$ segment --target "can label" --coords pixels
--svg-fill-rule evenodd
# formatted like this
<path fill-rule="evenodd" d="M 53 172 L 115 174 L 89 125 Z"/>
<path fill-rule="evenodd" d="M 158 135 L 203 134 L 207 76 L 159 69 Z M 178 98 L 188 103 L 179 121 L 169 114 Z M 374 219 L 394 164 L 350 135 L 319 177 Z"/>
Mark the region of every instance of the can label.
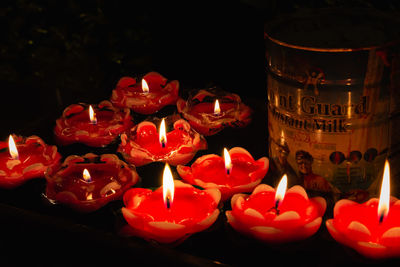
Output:
<path fill-rule="evenodd" d="M 389 105 L 390 99 L 388 86 L 377 85 L 365 86 L 366 82 L 348 86 L 344 83 L 339 85 L 320 84 L 325 80 L 323 70 L 311 70 L 305 72 L 304 83 L 294 83 L 288 82 L 272 73 L 268 73 L 268 106 L 269 152 L 279 173 L 287 173 L 290 184 L 301 184 L 308 190 L 335 194 L 361 201 L 378 191 L 380 187 L 380 178 L 390 143 Z"/>

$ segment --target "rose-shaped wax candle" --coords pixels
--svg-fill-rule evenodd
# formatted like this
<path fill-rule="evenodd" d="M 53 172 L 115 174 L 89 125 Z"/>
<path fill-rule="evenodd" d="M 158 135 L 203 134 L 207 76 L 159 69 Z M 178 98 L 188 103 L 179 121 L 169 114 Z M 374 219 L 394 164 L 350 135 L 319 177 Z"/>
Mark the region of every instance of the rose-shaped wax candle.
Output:
<path fill-rule="evenodd" d="M 400 257 L 400 201 L 394 197 L 390 197 L 389 179 L 390 175 L 389 165 L 386 161 L 380 199 L 373 198 L 362 204 L 346 199 L 342 199 L 335 204 L 334 211 L 334 218 L 326 221 L 326 225 L 329 232 L 334 239 L 342 244 L 352 248 L 362 255 L 369 258 L 379 258 Z"/>
<path fill-rule="evenodd" d="M 177 80 L 169 81 L 157 72 L 148 72 L 139 82 L 137 78 L 128 77 L 124 77 L 120 79 L 112 93 L 111 102 L 116 106 L 124 108 L 129 108 L 138 113 L 143 114 L 152 114 L 158 111 L 168 105 L 174 105 L 178 99 L 179 87 L 179 83 Z"/>
<path fill-rule="evenodd" d="M 44 178 L 44 174 L 48 167 L 55 167 L 60 164 L 61 156 L 57 151 L 57 147 L 55 146 L 46 145 L 42 139 L 37 136 L 23 137 L 22 136 L 10 135 L 7 143 L 6 141 L 0 142 L 0 187 L 5 188 L 14 188 L 33 178 Z"/>
<path fill-rule="evenodd" d="M 137 188 L 128 190 L 124 195 L 124 202 L 126 207 L 122 207 L 122 212 L 125 219 L 128 223 L 121 232 L 127 235 L 133 235 L 138 236 L 147 240 L 155 240 L 161 243 L 167 243 L 180 242 L 193 234 L 204 230 L 208 228 L 215 222 L 218 217 L 219 213 L 218 205 L 220 201 L 220 192 L 216 189 L 201 190 L 180 181 L 174 181 L 170 170 L 167 163 L 164 172 L 164 178 L 163 186 L 154 191 L 149 189 Z"/>
<path fill-rule="evenodd" d="M 54 131 L 57 142 L 62 145 L 69 145 L 73 143 L 82 143 L 88 146 L 95 147 L 104 147 L 115 141 L 120 134 L 133 126 L 133 122 L 129 109 L 121 110 L 115 107 L 108 101 L 102 101 L 102 102 L 94 106 L 81 103 L 68 106 L 63 112 L 63 115 L 56 121 L 56 125 Z"/>
<path fill-rule="evenodd" d="M 261 181 L 267 173 L 269 165 L 269 160 L 265 156 L 255 161 L 249 152 L 243 148 L 239 147 L 235 147 L 228 152 L 225 148 L 224 158 L 213 154 L 207 155 L 197 158 L 195 162 L 190 166 L 177 165 L 177 170 L 182 179 L 191 184 L 206 188 L 218 188 L 221 192 L 223 201 L 226 200 L 236 193 L 240 193 L 251 192 Z"/>
<path fill-rule="evenodd" d="M 97 210 L 111 201 L 117 200 L 122 198 L 123 193 L 138 182 L 139 177 L 134 167 L 127 164 L 121 160 L 114 154 L 108 154 L 98 155 L 89 153 L 83 156 L 72 155 L 66 158 L 60 169 L 54 172 L 51 169 L 46 175 L 47 182 L 46 193 L 46 197 L 52 204 L 60 203 L 80 212 L 91 212 Z"/>
<path fill-rule="evenodd" d="M 177 104 L 177 108 L 184 118 L 187 119 L 193 128 L 200 133 L 207 136 L 216 134 L 217 133 L 226 127 L 246 127 L 251 120 L 251 109 L 242 102 L 240 97 L 236 94 L 228 93 L 214 88 L 200 90 L 194 94 L 189 96 L 188 100 L 178 99 Z"/>
<path fill-rule="evenodd" d="M 117 151 L 121 153 L 125 160 L 137 166 L 141 166 L 153 162 L 166 162 L 172 165 L 185 164 L 190 161 L 198 150 L 202 150 L 207 148 L 207 142 L 200 134 L 192 130 L 188 122 L 182 119 L 171 119 L 170 124 L 173 124 L 173 130 L 166 132 L 163 120 L 160 124 L 160 130 L 157 130 L 157 126 L 152 121 L 144 121 L 135 126 L 129 133 L 121 135 L 121 143 Z"/>
<path fill-rule="evenodd" d="M 316 233 L 320 226 L 322 221 L 322 217 L 326 208 L 326 201 L 321 197 L 317 197 L 309 199 L 303 187 L 296 185 L 292 187 L 285 192 L 287 179 L 285 174 L 276 191 L 271 186 L 264 184 L 258 185 L 250 196 L 243 194 L 237 194 L 232 197 L 231 201 L 232 211 L 226 211 L 228 222 L 236 231 L 267 243 L 283 243 L 302 240 L 311 236 Z"/>

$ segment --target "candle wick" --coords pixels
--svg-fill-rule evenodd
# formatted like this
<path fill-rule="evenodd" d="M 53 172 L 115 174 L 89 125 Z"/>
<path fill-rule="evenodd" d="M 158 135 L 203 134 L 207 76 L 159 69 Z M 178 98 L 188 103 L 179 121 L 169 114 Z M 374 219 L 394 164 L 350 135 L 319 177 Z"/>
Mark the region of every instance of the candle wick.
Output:
<path fill-rule="evenodd" d="M 228 167 L 226 171 L 227 175 L 230 175 L 230 171 L 231 172 L 229 168 Z"/>
<path fill-rule="evenodd" d="M 384 213 L 382 212 L 379 217 L 379 223 L 382 223 L 384 219 Z"/>
<path fill-rule="evenodd" d="M 278 200 L 276 200 L 275 205 L 275 209 L 278 216 L 280 212 L 278 208 L 280 201 Z"/>
<path fill-rule="evenodd" d="M 165 142 L 163 140 L 161 143 L 162 148 L 165 148 L 166 146 Z"/>
<path fill-rule="evenodd" d="M 170 209 L 171 205 L 170 201 L 170 197 L 168 196 L 166 199 L 166 205 L 167 209 Z"/>

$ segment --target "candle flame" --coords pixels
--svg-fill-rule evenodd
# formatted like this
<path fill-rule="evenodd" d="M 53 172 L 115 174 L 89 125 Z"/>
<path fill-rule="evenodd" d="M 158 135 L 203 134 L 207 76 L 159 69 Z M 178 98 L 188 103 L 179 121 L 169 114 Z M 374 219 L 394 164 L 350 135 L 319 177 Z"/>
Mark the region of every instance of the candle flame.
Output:
<path fill-rule="evenodd" d="M 147 83 L 143 78 L 141 83 L 142 85 L 142 89 L 143 93 L 148 93 L 149 92 L 149 88 Z"/>
<path fill-rule="evenodd" d="M 169 209 L 171 206 L 173 202 L 174 194 L 174 182 L 173 178 L 172 173 L 168 164 L 169 163 L 166 163 L 163 174 L 163 198 L 165 206 Z"/>
<path fill-rule="evenodd" d="M 282 202 L 284 198 L 287 187 L 287 176 L 285 173 L 282 178 L 278 185 L 278 186 L 276 190 L 275 199 L 276 207 L 278 207 Z"/>
<path fill-rule="evenodd" d="M 166 134 L 165 119 L 163 118 L 160 125 L 159 132 L 159 139 L 160 145 L 164 148 L 165 148 L 167 140 Z"/>
<path fill-rule="evenodd" d="M 219 116 L 221 113 L 221 111 L 218 99 L 215 101 L 214 110 L 214 114 L 215 116 Z"/>
<path fill-rule="evenodd" d="M 93 109 L 91 105 L 89 107 L 89 113 L 90 123 L 95 124 L 97 124 L 97 121 L 96 114 Z"/>
<path fill-rule="evenodd" d="M 9 137 L 8 147 L 9 145 L 9 152 L 12 159 L 17 160 L 19 159 L 19 155 L 16 145 L 12 136 L 11 134 Z"/>
<path fill-rule="evenodd" d="M 382 222 L 387 215 L 389 211 L 390 201 L 390 167 L 388 161 L 386 160 L 384 168 L 384 172 L 382 182 L 380 194 L 380 196 L 378 208 L 378 212 L 379 222 Z"/>
<path fill-rule="evenodd" d="M 228 176 L 231 172 L 232 166 L 231 158 L 229 153 L 227 149 L 225 147 L 224 150 L 224 157 L 225 169 Z"/>
<path fill-rule="evenodd" d="M 83 172 L 82 178 L 83 176 L 84 181 L 88 182 L 92 182 L 91 176 L 88 170 L 85 168 Z"/>

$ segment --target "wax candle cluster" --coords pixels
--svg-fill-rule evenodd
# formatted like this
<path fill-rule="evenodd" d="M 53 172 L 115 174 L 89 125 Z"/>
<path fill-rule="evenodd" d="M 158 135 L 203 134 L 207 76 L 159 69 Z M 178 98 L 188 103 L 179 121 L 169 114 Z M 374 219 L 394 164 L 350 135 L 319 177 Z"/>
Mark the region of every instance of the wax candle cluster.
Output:
<path fill-rule="evenodd" d="M 121 213 L 126 223 L 121 229 L 120 234 L 137 236 L 146 240 L 165 244 L 178 244 L 190 236 L 210 228 L 219 218 L 226 220 L 226 225 L 241 234 L 260 241 L 273 244 L 300 241 L 312 236 L 320 229 L 327 206 L 325 198 L 319 197 L 309 198 L 303 186 L 295 185 L 287 190 L 287 175 L 283 176 L 276 190 L 265 182 L 269 167 L 269 160 L 266 156 L 256 160 L 244 147 L 225 148 L 221 155 L 207 154 L 194 159 L 197 151 L 209 149 L 206 139 L 228 127 L 246 127 L 251 121 L 252 110 L 242 102 L 240 96 L 214 88 L 202 89 L 190 94 L 187 100 L 179 98 L 179 81 L 170 81 L 155 71 L 138 78 L 124 77 L 119 80 L 109 99 L 96 104 L 74 104 L 67 107 L 55 123 L 54 134 L 57 144 L 63 146 L 80 143 L 92 149 L 107 148 L 112 144 L 117 144 L 112 152 L 104 154 L 65 155 L 65 160 L 61 163 L 62 157 L 55 146 L 48 145 L 38 136 L 22 137 L 11 134 L 7 142 L 0 142 L 0 187 L 10 189 L 14 188 L 33 178 L 45 178 L 46 183 L 45 196 L 49 203 L 64 205 L 76 211 L 85 213 L 97 211 L 112 201 L 122 201 Z M 358 251 L 362 256 L 376 258 L 400 257 L 400 200 L 390 196 L 390 174 L 388 163 L 385 170 L 380 200 L 374 198 L 362 204 L 347 200 L 339 200 L 334 207 L 334 218 L 325 221 L 326 228 L 335 240 Z M 165 163 L 162 185 L 155 190 L 135 187 L 142 178 L 135 169 L 156 162 Z M 160 112 L 166 105 L 176 105 L 177 113 L 159 118 Z M 151 115 L 144 120 L 136 121 L 135 113 Z M 175 180 L 169 166 L 176 167 L 180 180 Z"/>

